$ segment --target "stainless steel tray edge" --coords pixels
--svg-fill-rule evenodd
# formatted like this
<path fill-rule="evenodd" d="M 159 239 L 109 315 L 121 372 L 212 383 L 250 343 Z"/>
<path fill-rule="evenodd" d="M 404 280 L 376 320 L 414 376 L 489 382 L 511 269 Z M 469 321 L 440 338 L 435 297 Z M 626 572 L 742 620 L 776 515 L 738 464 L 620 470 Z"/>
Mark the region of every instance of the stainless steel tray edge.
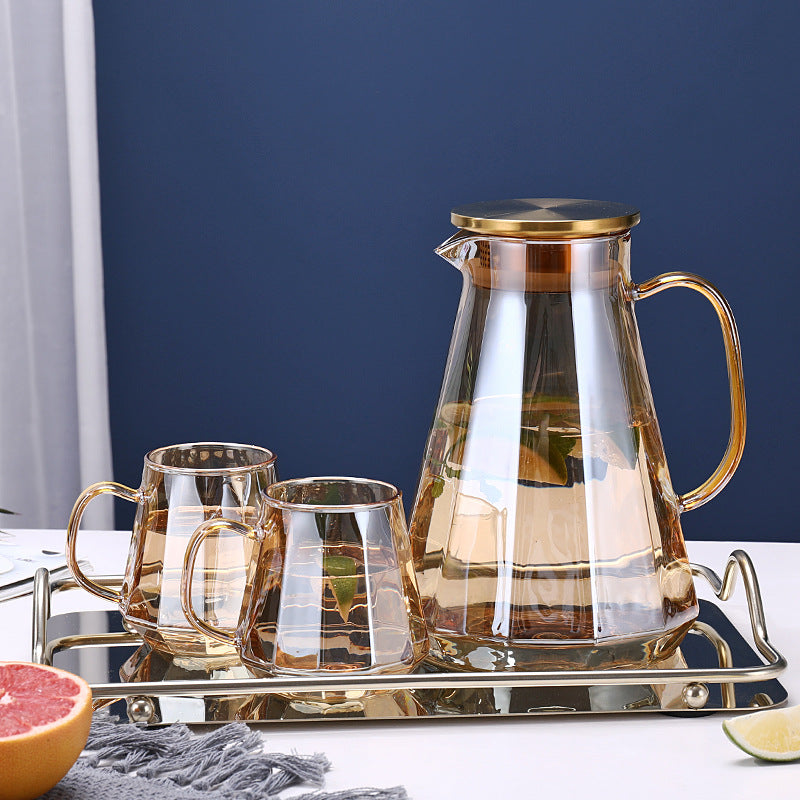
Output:
<path fill-rule="evenodd" d="M 720 685 L 724 709 L 735 709 L 733 684 L 771 681 L 786 668 L 786 660 L 769 640 L 758 581 L 751 559 L 745 551 L 736 549 L 729 557 L 721 579 L 713 570 L 701 565 L 691 564 L 693 574 L 706 580 L 719 600 L 726 601 L 734 591 L 737 575 L 741 575 L 748 606 L 753 641 L 765 663 L 758 666 L 730 667 L 730 651 L 708 626 L 697 622 L 694 632 L 708 638 L 716 649 L 720 666 L 714 668 L 634 669 L 549 671 L 500 673 L 433 672 L 421 674 L 389 675 L 224 678 L 209 680 L 144 681 L 133 683 L 95 683 L 91 687 L 96 701 L 147 696 L 212 697 L 251 694 L 287 695 L 292 693 L 347 692 L 388 692 L 398 690 L 421 690 L 522 689 L 526 687 L 581 687 L 649 685 L 683 685 L 682 694 L 686 709 L 701 710 L 709 696 L 708 685 Z M 48 641 L 47 634 L 51 593 L 77 586 L 69 577 L 51 581 L 47 570 L 41 569 L 35 577 L 32 661 L 44 664 L 51 663 L 54 650 L 75 646 L 99 646 L 140 641 L 132 634 L 106 634 Z M 120 577 L 104 576 L 100 580 L 109 584 L 120 583 Z M 776 702 L 767 697 L 763 705 L 778 705 L 785 701 L 785 696 Z M 760 706 L 756 699 L 751 705 Z"/>

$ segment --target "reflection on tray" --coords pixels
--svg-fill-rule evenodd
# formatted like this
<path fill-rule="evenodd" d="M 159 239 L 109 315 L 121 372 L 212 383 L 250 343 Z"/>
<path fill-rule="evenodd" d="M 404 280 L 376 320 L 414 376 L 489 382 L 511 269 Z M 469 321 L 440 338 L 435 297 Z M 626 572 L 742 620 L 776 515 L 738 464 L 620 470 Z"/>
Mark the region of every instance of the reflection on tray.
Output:
<path fill-rule="evenodd" d="M 741 577 L 749 611 L 753 649 L 713 601 L 700 600 L 700 615 L 681 643 L 680 650 L 670 662 L 653 663 L 642 669 L 607 669 L 568 671 L 542 668 L 533 672 L 442 672 L 425 663 L 410 676 L 360 676 L 254 677 L 239 663 L 181 660 L 150 651 L 137 636 L 123 627 L 119 612 L 82 612 L 50 616 L 52 595 L 78 585 L 71 579 L 51 579 L 46 569 L 38 570 L 34 584 L 32 661 L 63 667 L 83 676 L 91 685 L 98 705 L 123 704 L 120 713 L 136 723 L 217 723 L 235 720 L 307 720 L 489 717 L 559 713 L 666 712 L 689 714 L 743 710 L 784 704 L 788 694 L 775 678 L 786 666 L 786 660 L 769 642 L 757 578 L 749 555 L 737 549 L 729 557 L 722 577 L 703 565 L 691 564 L 693 576 L 704 578 L 720 601 L 725 602 L 733 591 L 737 575 Z M 115 586 L 119 576 L 99 576 L 98 582 Z"/>
<path fill-rule="evenodd" d="M 177 657 L 151 649 L 123 628 L 119 613 L 94 611 L 58 615 L 48 618 L 46 650 L 53 664 L 82 675 L 91 684 L 119 684 L 122 701 L 113 706 L 118 713 L 139 724 L 165 724 L 173 722 L 214 723 L 237 720 L 252 721 L 489 717 L 538 714 L 669 711 L 698 713 L 687 700 L 684 683 L 615 685 L 600 682 L 596 685 L 401 689 L 395 690 L 298 693 L 214 693 L 214 683 L 227 678 L 253 678 L 244 664 Z M 700 618 L 670 660 L 651 666 L 666 669 L 758 668 L 764 663 L 715 604 L 702 600 Z M 700 688 L 709 693 L 701 711 L 746 709 L 780 704 L 786 701 L 786 692 L 776 680 L 728 684 L 707 684 Z M 153 682 L 201 681 L 209 685 L 204 697 L 153 693 Z M 148 690 L 138 695 L 132 685 L 146 682 Z M 418 672 L 435 673 L 435 668 L 424 664 Z M 270 678 L 262 678 L 266 688 Z"/>
<path fill-rule="evenodd" d="M 251 694 L 216 696 L 201 698 L 179 698 L 185 707 L 190 702 L 196 714 L 202 708 L 205 719 L 254 721 L 277 719 L 306 719 L 315 717 L 358 718 L 388 718 L 426 715 L 427 711 L 410 690 L 364 692 L 360 691 L 277 694 Z M 135 683 L 176 680 L 208 681 L 210 686 L 220 679 L 258 677 L 243 664 L 192 657 L 183 657 L 152 649 L 148 644 L 141 644 L 119 668 L 119 680 L 124 683 Z M 134 703 L 128 703 L 128 716 L 138 722 L 154 723 L 162 721 L 162 704 L 170 705 L 170 698 L 149 698 L 149 703 L 139 696 Z"/>
<path fill-rule="evenodd" d="M 487 715 L 663 709 L 684 710 L 681 684 L 660 685 L 496 688 L 283 693 L 211 696 L 200 698 L 134 697 L 127 705 L 128 717 L 137 722 L 152 724 L 164 721 L 164 712 L 173 717 L 178 707 L 206 720 L 239 720 L 246 721 L 330 719 L 387 719 L 401 717 Z M 217 664 L 212 660 L 182 657 L 151 649 L 149 645 L 143 644 L 135 650 L 119 668 L 119 680 L 124 683 L 180 680 L 209 681 L 209 692 L 213 691 L 213 682 L 226 678 L 256 677 L 244 664 Z M 687 668 L 682 652 L 678 651 L 669 658 L 652 665 L 666 669 Z M 434 666 L 425 666 L 421 671 L 437 672 Z"/>

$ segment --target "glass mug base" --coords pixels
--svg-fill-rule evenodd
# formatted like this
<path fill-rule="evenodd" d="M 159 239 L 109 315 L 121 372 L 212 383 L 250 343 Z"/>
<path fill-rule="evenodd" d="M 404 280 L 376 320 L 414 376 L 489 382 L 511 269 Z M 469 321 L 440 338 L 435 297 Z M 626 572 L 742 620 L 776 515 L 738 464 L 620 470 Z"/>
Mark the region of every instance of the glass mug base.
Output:
<path fill-rule="evenodd" d="M 693 617 L 671 631 L 646 634 L 633 638 L 601 642 L 596 641 L 518 640 L 513 641 L 442 634 L 435 631 L 431 632 L 431 646 L 426 662 L 451 671 L 536 671 L 559 670 L 591 670 L 644 667 L 668 657 L 674 653 L 693 622 Z"/>
<path fill-rule="evenodd" d="M 369 667 L 360 667 L 351 661 L 328 661 L 323 664 L 316 663 L 312 668 L 289 668 L 277 666 L 271 661 L 268 663 L 262 659 L 252 657 L 246 650 L 239 650 L 240 661 L 255 675 L 292 678 L 313 675 L 335 677 L 355 677 L 380 674 L 409 674 L 422 659 L 428 650 L 429 642 L 427 635 L 413 637 L 413 645 L 406 659 L 393 662 L 385 662 Z M 300 693 L 304 698 L 308 693 Z M 334 694 L 327 691 L 328 696 Z"/>
<path fill-rule="evenodd" d="M 176 657 L 187 659 L 197 658 L 202 659 L 204 668 L 210 668 L 210 662 L 219 663 L 220 668 L 240 661 L 238 651 L 233 647 L 199 634 L 194 629 L 151 625 L 142 620 L 123 613 L 122 617 L 124 626 L 155 650 L 162 651 Z"/>

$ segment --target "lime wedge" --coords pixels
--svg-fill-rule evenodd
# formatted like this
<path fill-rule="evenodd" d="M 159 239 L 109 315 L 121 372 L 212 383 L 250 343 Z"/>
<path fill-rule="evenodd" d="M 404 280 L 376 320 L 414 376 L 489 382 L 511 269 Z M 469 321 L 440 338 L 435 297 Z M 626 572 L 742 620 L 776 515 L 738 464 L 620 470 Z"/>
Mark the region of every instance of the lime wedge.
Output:
<path fill-rule="evenodd" d="M 723 729 L 730 740 L 745 752 L 758 759 L 769 761 L 791 761 L 800 759 L 800 705 L 787 709 L 771 709 L 723 721 Z"/>
<path fill-rule="evenodd" d="M 347 556 L 332 555 L 323 557 L 323 568 L 330 580 L 333 593 L 343 621 L 347 621 L 355 596 L 357 585 L 357 567 L 355 559 Z"/>

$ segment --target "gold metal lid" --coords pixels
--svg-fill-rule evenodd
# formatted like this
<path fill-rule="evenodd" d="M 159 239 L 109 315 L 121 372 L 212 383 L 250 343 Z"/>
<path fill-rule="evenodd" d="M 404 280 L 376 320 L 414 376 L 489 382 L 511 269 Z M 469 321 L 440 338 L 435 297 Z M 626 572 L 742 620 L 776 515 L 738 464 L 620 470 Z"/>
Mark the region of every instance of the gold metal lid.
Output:
<path fill-rule="evenodd" d="M 453 225 L 466 230 L 504 236 L 535 238 L 569 238 L 595 236 L 616 233 L 629 229 L 639 222 L 640 216 L 638 209 L 621 203 L 580 199 L 516 199 L 476 203 L 457 207 L 450 212 Z"/>

